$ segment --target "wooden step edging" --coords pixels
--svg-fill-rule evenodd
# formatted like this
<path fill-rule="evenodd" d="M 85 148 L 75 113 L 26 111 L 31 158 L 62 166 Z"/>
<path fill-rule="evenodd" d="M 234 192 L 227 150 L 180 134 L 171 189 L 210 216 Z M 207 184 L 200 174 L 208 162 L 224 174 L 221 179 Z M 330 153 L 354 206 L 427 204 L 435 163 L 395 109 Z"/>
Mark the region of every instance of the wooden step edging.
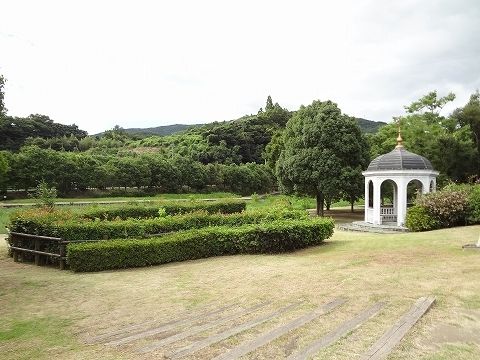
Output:
<path fill-rule="evenodd" d="M 168 359 L 175 360 L 193 353 L 206 347 L 219 342 L 263 323 L 273 319 L 289 311 L 294 308 L 299 306 L 303 302 L 298 302 L 282 308 L 264 316 L 256 318 L 246 323 L 236 326 L 225 331 L 200 340 L 167 355 Z"/>
<path fill-rule="evenodd" d="M 208 330 L 233 320 L 242 316 L 247 315 L 258 310 L 259 309 L 268 305 L 270 302 L 264 302 L 248 308 L 236 312 L 227 316 L 211 322 L 201 325 L 190 327 L 186 330 L 182 332 L 169 336 L 157 341 L 152 344 L 145 346 L 137 350 L 138 353 L 145 353 L 157 350 L 165 345 L 187 338 L 203 331 Z"/>
<path fill-rule="evenodd" d="M 214 360 L 227 360 L 236 359 L 251 352 L 264 345 L 286 334 L 290 331 L 298 328 L 331 311 L 346 302 L 346 300 L 342 298 L 338 298 L 334 300 L 284 325 L 274 329 L 261 335 L 252 341 L 241 344 L 227 352 L 216 357 Z"/>
<path fill-rule="evenodd" d="M 376 360 L 385 359 L 394 348 L 403 338 L 408 332 L 429 309 L 435 301 L 435 297 L 420 297 L 414 304 L 407 313 L 406 313 L 386 332 L 382 336 L 378 341 L 374 343 L 360 359 L 363 360 Z"/>
<path fill-rule="evenodd" d="M 386 304 L 382 302 L 378 302 L 372 306 L 360 312 L 353 318 L 344 322 L 334 330 L 325 335 L 305 348 L 289 356 L 286 360 L 306 360 L 322 349 L 326 348 L 364 323 L 377 314 Z"/>

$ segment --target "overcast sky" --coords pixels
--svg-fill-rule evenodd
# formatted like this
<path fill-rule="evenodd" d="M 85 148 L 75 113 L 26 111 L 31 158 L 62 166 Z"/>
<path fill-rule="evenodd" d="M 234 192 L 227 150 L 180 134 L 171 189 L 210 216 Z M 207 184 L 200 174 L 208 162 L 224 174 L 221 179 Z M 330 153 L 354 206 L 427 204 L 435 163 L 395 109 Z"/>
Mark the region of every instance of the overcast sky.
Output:
<path fill-rule="evenodd" d="M 465 104 L 470 94 L 480 86 L 480 0 L 419 1 L 245 1 L 180 1 L 46 1 L 0 0 L 0 73 L 8 79 L 5 99 L 9 115 L 20 116 L 36 113 L 48 115 L 56 121 L 67 124 L 74 123 L 91 134 L 110 128 L 117 124 L 123 127 L 147 127 L 178 123 L 201 123 L 233 119 L 246 114 L 256 113 L 269 95 L 282 106 L 292 111 L 317 99 L 335 101 L 346 114 L 378 121 L 391 121 L 393 116 L 404 114 L 403 107 L 434 88 L 443 96 L 453 90 L 458 100 L 444 112 Z"/>

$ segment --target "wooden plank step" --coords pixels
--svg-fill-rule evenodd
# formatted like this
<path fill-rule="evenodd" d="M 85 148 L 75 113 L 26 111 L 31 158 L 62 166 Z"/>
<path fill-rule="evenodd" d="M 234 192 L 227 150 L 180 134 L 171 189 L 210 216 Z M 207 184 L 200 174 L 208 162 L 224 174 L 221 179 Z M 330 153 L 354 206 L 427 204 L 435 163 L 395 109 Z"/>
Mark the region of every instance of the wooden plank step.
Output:
<path fill-rule="evenodd" d="M 236 306 L 238 306 L 235 304 L 223 307 L 217 310 L 212 311 L 206 314 L 202 317 L 196 319 L 188 316 L 180 320 L 172 322 L 167 323 L 160 326 L 136 333 L 132 335 L 128 334 L 124 336 L 117 338 L 106 343 L 107 345 L 116 346 L 121 345 L 141 339 L 147 337 L 152 336 L 168 331 L 172 330 L 181 325 L 184 325 L 189 323 L 203 320 L 207 320 L 223 312 Z"/>
<path fill-rule="evenodd" d="M 414 304 L 407 313 L 406 313 L 375 343 L 367 351 L 361 358 L 363 360 L 376 360 L 385 359 L 393 349 L 403 338 L 408 332 L 429 309 L 435 301 L 435 297 L 420 297 Z"/>
<path fill-rule="evenodd" d="M 204 348 L 247 330 L 279 316 L 300 305 L 301 301 L 284 307 L 265 316 L 259 317 L 248 322 L 234 327 L 229 329 L 225 331 L 211 336 L 193 343 L 172 353 L 166 356 L 170 359 L 175 360 L 193 353 Z"/>
<path fill-rule="evenodd" d="M 350 332 L 355 329 L 374 316 L 386 305 L 382 302 L 379 302 L 364 310 L 351 319 L 343 323 L 337 328 L 316 341 L 307 347 L 289 356 L 286 360 L 304 360 L 312 356 L 320 350 L 329 346 Z"/>
<path fill-rule="evenodd" d="M 208 306 L 205 308 L 196 310 L 196 312 L 191 312 L 177 319 L 162 323 L 157 320 L 152 320 L 137 324 L 133 324 L 122 328 L 117 329 L 95 336 L 85 340 L 85 344 L 90 344 L 99 343 L 115 339 L 123 338 L 132 335 L 132 333 L 153 330 L 161 330 L 161 332 L 171 330 L 175 327 L 185 324 L 192 321 L 198 321 L 204 318 L 209 318 L 219 313 L 238 306 L 238 302 L 233 304 L 227 305 L 220 308 L 212 308 L 212 306 Z M 141 328 L 155 326 L 156 328 L 145 330 Z"/>
<path fill-rule="evenodd" d="M 346 302 L 346 299 L 338 298 L 334 300 L 284 325 L 276 328 L 259 336 L 251 342 L 244 343 L 217 357 L 214 360 L 238 359 L 240 357 L 247 354 L 281 336 L 284 335 L 290 331 L 298 328 L 331 311 Z"/>
<path fill-rule="evenodd" d="M 188 330 L 169 336 L 137 350 L 137 352 L 141 353 L 145 353 L 157 350 L 163 346 L 171 343 L 177 341 L 184 339 L 201 332 L 215 327 L 228 322 L 234 319 L 251 313 L 269 304 L 268 302 L 264 302 L 256 305 L 252 307 L 236 312 L 228 316 L 220 318 L 218 320 L 201 325 L 188 328 Z"/>

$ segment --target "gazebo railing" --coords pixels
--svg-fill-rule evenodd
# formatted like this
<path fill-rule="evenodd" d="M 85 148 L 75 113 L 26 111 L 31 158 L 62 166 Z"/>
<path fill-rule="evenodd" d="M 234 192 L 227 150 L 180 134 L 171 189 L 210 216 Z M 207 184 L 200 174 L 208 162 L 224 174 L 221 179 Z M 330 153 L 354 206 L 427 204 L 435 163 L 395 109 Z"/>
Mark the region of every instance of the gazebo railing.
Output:
<path fill-rule="evenodd" d="M 381 221 L 382 223 L 387 222 L 396 222 L 397 220 L 397 216 L 396 209 L 392 206 L 386 206 L 380 208 Z"/>

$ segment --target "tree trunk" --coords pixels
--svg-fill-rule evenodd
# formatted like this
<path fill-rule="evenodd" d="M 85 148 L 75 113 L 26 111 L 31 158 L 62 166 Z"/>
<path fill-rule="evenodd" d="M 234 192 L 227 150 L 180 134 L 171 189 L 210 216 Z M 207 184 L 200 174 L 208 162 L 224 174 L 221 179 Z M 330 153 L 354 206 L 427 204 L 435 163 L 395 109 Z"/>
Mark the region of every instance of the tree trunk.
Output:
<path fill-rule="evenodd" d="M 350 202 L 351 206 L 351 212 L 354 213 L 354 201 L 352 201 Z"/>
<path fill-rule="evenodd" d="M 331 204 L 331 199 L 329 198 L 325 200 L 325 202 L 326 210 L 330 210 Z"/>
<path fill-rule="evenodd" d="M 324 206 L 324 196 L 323 192 L 317 192 L 316 198 L 316 202 L 317 208 L 316 207 L 317 216 L 322 216 L 323 218 L 324 214 L 323 208 Z"/>

